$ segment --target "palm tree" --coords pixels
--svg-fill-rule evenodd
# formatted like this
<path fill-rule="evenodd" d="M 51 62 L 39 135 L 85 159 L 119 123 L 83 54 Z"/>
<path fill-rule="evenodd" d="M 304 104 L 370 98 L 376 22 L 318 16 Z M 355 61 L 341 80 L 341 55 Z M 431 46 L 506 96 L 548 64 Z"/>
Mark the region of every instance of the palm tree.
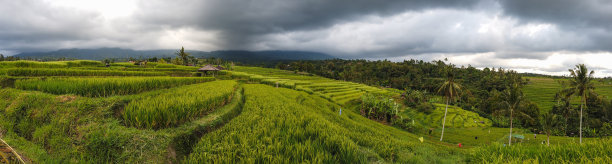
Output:
<path fill-rule="evenodd" d="M 185 52 L 184 47 L 180 47 L 182 48 L 175 53 L 175 54 L 182 59 L 184 65 L 187 66 L 188 64 L 188 57 L 190 54 Z"/>
<path fill-rule="evenodd" d="M 550 143 L 549 138 L 553 128 L 559 124 L 559 122 L 558 115 L 550 113 L 547 113 L 543 115 L 541 121 L 542 128 L 545 132 L 547 136 L 547 145 L 548 147 Z"/>
<path fill-rule="evenodd" d="M 450 101 L 454 100 L 459 93 L 461 93 L 462 89 L 461 85 L 455 82 L 454 75 L 453 71 L 452 70 L 453 66 L 451 65 L 446 68 L 445 72 L 447 76 L 447 80 L 439 87 L 438 92 L 444 95 L 446 99 L 446 103 L 445 112 L 442 124 L 442 129 L 440 141 L 444 140 L 443 139 L 444 130 L 445 126 L 445 121 L 446 119 L 448 106 Z"/>
<path fill-rule="evenodd" d="M 571 78 L 569 82 L 569 88 L 564 91 L 567 95 L 573 96 L 571 95 L 576 95 L 581 97 L 580 112 L 580 143 L 582 143 L 582 117 L 583 105 L 586 109 L 586 103 L 587 95 L 590 95 L 594 93 L 594 85 L 592 82 L 594 71 L 588 71 L 587 67 L 583 64 L 579 64 L 573 69 L 569 69 L 570 74 Z"/>
<path fill-rule="evenodd" d="M 502 92 L 501 91 L 502 101 L 502 106 L 503 106 L 505 110 L 500 110 L 503 111 L 509 111 L 510 115 L 510 127 L 509 142 L 508 144 L 510 147 L 511 143 L 512 134 L 513 122 L 513 113 L 517 110 L 519 110 L 520 114 L 523 115 L 528 116 L 528 115 L 520 111 L 519 109 L 523 100 L 523 94 L 519 87 L 518 88 L 518 84 L 512 84 L 514 85 L 510 85 L 507 89 Z"/>

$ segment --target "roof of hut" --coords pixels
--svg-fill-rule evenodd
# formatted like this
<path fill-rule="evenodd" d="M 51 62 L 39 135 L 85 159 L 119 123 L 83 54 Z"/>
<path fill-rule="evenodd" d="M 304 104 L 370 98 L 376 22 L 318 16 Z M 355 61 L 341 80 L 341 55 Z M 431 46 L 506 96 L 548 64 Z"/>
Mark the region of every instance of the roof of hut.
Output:
<path fill-rule="evenodd" d="M 197 70 L 200 71 L 219 71 L 219 69 L 209 64 L 207 65 L 206 65 L 203 67 Z"/>
<path fill-rule="evenodd" d="M 225 68 L 219 65 L 220 66 L 215 67 L 220 70 L 225 70 Z"/>

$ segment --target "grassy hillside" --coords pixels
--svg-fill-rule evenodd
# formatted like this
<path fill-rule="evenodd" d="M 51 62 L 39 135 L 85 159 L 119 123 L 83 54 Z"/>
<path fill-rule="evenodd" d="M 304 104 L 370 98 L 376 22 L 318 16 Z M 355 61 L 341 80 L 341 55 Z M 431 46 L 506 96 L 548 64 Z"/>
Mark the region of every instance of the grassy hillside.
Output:
<path fill-rule="evenodd" d="M 204 136 L 196 146 L 186 163 L 199 163 L 203 162 L 222 163 L 234 163 L 238 162 L 255 163 L 292 163 L 296 162 L 319 163 L 360 163 L 373 162 L 428 163 L 451 162 L 460 160 L 462 152 L 450 147 L 435 145 L 430 142 L 420 143 L 417 136 L 367 119 L 349 111 L 338 114 L 339 106 L 329 102 L 322 98 L 305 93 L 283 88 L 276 88 L 264 85 L 245 85 L 245 94 L 247 98 L 242 114 L 220 129 Z"/>
<path fill-rule="evenodd" d="M 561 89 L 561 85 L 556 81 L 567 81 L 567 79 L 557 79 L 541 77 L 526 77 L 530 82 L 524 86 L 523 91 L 526 98 L 536 103 L 542 111 L 547 111 L 551 110 L 555 103 L 554 98 L 555 94 Z M 612 98 L 612 83 L 608 82 L 601 82 L 594 79 L 595 88 L 595 92 L 599 94 L 608 98 Z M 576 98 L 575 102 L 578 103 L 578 101 Z"/>
<path fill-rule="evenodd" d="M 401 91 L 318 77 L 307 73 L 252 67 L 237 67 L 235 71 L 222 71 L 215 77 L 184 77 L 193 75 L 194 67 L 188 67 L 154 63 L 143 66 L 126 63 L 116 63 L 107 68 L 94 61 L 52 62 L 19 61 L 7 63 L 0 62 L 0 74 L 9 70 L 32 69 L 41 70 L 40 77 L 34 77 L 29 74 L 14 76 L 0 75 L 0 118 L 0 136 L 28 161 L 36 163 L 458 163 L 519 162 L 523 161 L 548 163 L 555 159 L 565 162 L 582 162 L 611 163 L 609 139 L 585 139 L 585 146 L 570 144 L 578 141 L 574 137 L 551 137 L 552 148 L 541 146 L 542 134 L 535 140 L 527 130 L 516 129 L 514 133 L 525 135 L 525 140 L 516 140 L 511 149 L 497 144 L 507 143 L 508 129 L 491 127 L 491 121 L 455 106 L 449 106 L 444 142 L 438 142 L 441 122 L 445 106 L 437 103 L 431 114 L 422 113 L 410 108 L 402 107 L 400 117 L 410 117 L 403 123 L 406 127 L 423 129 L 410 133 L 408 128 L 397 128 L 382 120 L 374 121 L 362 116 L 359 110 L 361 96 L 368 93 L 378 93 L 387 102 L 394 103 Z M 80 72 L 103 71 L 129 72 L 139 74 L 147 72 L 166 76 L 164 77 L 121 76 L 105 77 L 91 77 L 86 74 L 67 74 L 63 77 L 49 77 L 55 69 Z M 535 89 L 546 90 L 537 86 L 546 82 L 536 82 Z M 462 143 L 466 147 L 458 148 L 457 143 Z M 422 131 L 432 130 L 431 134 Z"/>

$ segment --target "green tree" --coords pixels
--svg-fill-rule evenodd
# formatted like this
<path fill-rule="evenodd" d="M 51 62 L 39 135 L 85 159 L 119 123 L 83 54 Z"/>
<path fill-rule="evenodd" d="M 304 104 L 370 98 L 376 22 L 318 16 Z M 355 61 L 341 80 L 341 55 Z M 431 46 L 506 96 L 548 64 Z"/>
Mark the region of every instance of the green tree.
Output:
<path fill-rule="evenodd" d="M 182 61 L 183 65 L 187 66 L 188 64 L 188 58 L 190 55 L 190 54 L 185 52 L 184 47 L 180 47 L 182 48 L 175 53 L 181 60 L 182 58 Z"/>
<path fill-rule="evenodd" d="M 501 92 L 502 101 L 501 101 L 503 108 L 504 109 L 499 111 L 506 111 L 510 113 L 510 126 L 509 141 L 508 145 L 510 146 L 511 144 L 513 125 L 513 115 L 515 111 L 521 107 L 521 104 L 524 98 L 523 99 L 523 94 L 517 84 L 513 85 L 509 88 Z M 522 113 L 520 114 L 527 115 L 523 113 Z"/>
<path fill-rule="evenodd" d="M 569 88 L 564 91 L 566 95 L 575 96 L 581 96 L 580 113 L 580 129 L 579 133 L 580 137 L 580 143 L 582 143 L 582 121 L 583 105 L 586 109 L 586 100 L 587 96 L 594 94 L 594 85 L 592 82 L 594 71 L 588 71 L 587 67 L 583 64 L 579 64 L 573 69 L 569 69 L 570 75 L 571 77 L 569 83 Z"/>
<path fill-rule="evenodd" d="M 164 58 L 160 58 L 158 61 L 158 63 L 168 64 L 167 63 L 167 62 Z"/>
<path fill-rule="evenodd" d="M 439 93 L 444 95 L 446 99 L 446 103 L 445 112 L 442 124 L 442 129 L 440 141 L 443 141 L 443 137 L 445 125 L 446 115 L 447 117 L 447 111 L 449 103 L 453 100 L 461 93 L 462 89 L 461 85 L 459 83 L 455 82 L 455 76 L 453 70 L 452 71 L 453 66 L 451 65 L 447 67 L 446 67 L 445 71 L 444 71 L 447 77 L 446 81 L 439 87 L 438 92 Z"/>
<path fill-rule="evenodd" d="M 542 114 L 541 124 L 542 128 L 546 134 L 547 136 L 547 146 L 549 146 L 550 142 L 550 135 L 552 132 L 553 128 L 554 128 L 559 125 L 560 121 L 559 120 L 559 116 L 555 114 L 551 113 L 547 113 L 543 115 Z"/>

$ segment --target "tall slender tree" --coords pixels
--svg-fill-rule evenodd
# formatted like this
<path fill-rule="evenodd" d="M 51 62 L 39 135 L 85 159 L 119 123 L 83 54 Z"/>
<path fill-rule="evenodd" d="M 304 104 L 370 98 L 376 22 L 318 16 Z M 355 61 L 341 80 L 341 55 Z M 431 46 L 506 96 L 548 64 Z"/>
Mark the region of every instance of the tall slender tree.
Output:
<path fill-rule="evenodd" d="M 510 146 L 511 144 L 513 125 L 513 115 L 515 111 L 521 107 L 521 104 L 523 100 L 523 94 L 517 84 L 512 84 L 514 85 L 509 86 L 509 88 L 501 92 L 502 100 L 501 102 L 504 110 L 501 111 L 508 111 L 510 115 L 510 126 L 509 141 L 508 145 Z M 522 113 L 520 114 L 527 115 L 523 113 Z"/>
<path fill-rule="evenodd" d="M 559 123 L 558 115 L 551 113 L 547 113 L 543 115 L 542 114 L 541 124 L 542 128 L 546 134 L 547 136 L 547 138 L 546 142 L 548 147 L 550 143 L 550 134 L 552 133 L 552 129 L 558 125 Z"/>
<path fill-rule="evenodd" d="M 514 71 L 508 71 L 506 81 L 507 79 L 507 84 L 506 89 L 499 93 L 501 105 L 500 109 L 494 112 L 499 113 L 509 113 L 510 119 L 510 128 L 508 145 L 511 145 L 513 128 L 513 123 L 514 115 L 517 114 L 524 118 L 533 121 L 537 120 L 532 116 L 528 114 L 530 112 L 523 110 L 529 104 L 526 103 L 521 88 L 522 84 L 522 80 L 518 73 Z"/>
<path fill-rule="evenodd" d="M 188 60 L 190 59 L 188 58 L 190 55 L 190 54 L 185 52 L 184 47 L 180 47 L 182 48 L 175 53 L 175 54 L 182 59 L 183 65 L 187 66 L 189 62 Z"/>
<path fill-rule="evenodd" d="M 579 64 L 573 69 L 569 69 L 570 74 L 569 87 L 564 92 L 568 95 L 577 96 L 581 96 L 580 113 L 580 129 L 579 133 L 580 137 L 580 143 L 582 143 L 582 129 L 583 107 L 587 109 L 586 102 L 587 96 L 594 94 L 594 90 L 595 88 L 592 82 L 594 71 L 589 72 L 587 67 L 583 64 Z"/>
<path fill-rule="evenodd" d="M 455 77 L 452 64 L 451 66 L 450 64 L 444 71 L 447 77 L 446 81 L 439 87 L 438 92 L 438 93 L 443 94 L 443 95 L 446 99 L 446 104 L 444 116 L 442 124 L 442 129 L 440 141 L 443 141 L 444 130 L 445 126 L 445 122 L 447 114 L 448 104 L 449 106 L 450 101 L 454 100 L 462 91 L 462 86 L 458 83 L 455 81 Z"/>

